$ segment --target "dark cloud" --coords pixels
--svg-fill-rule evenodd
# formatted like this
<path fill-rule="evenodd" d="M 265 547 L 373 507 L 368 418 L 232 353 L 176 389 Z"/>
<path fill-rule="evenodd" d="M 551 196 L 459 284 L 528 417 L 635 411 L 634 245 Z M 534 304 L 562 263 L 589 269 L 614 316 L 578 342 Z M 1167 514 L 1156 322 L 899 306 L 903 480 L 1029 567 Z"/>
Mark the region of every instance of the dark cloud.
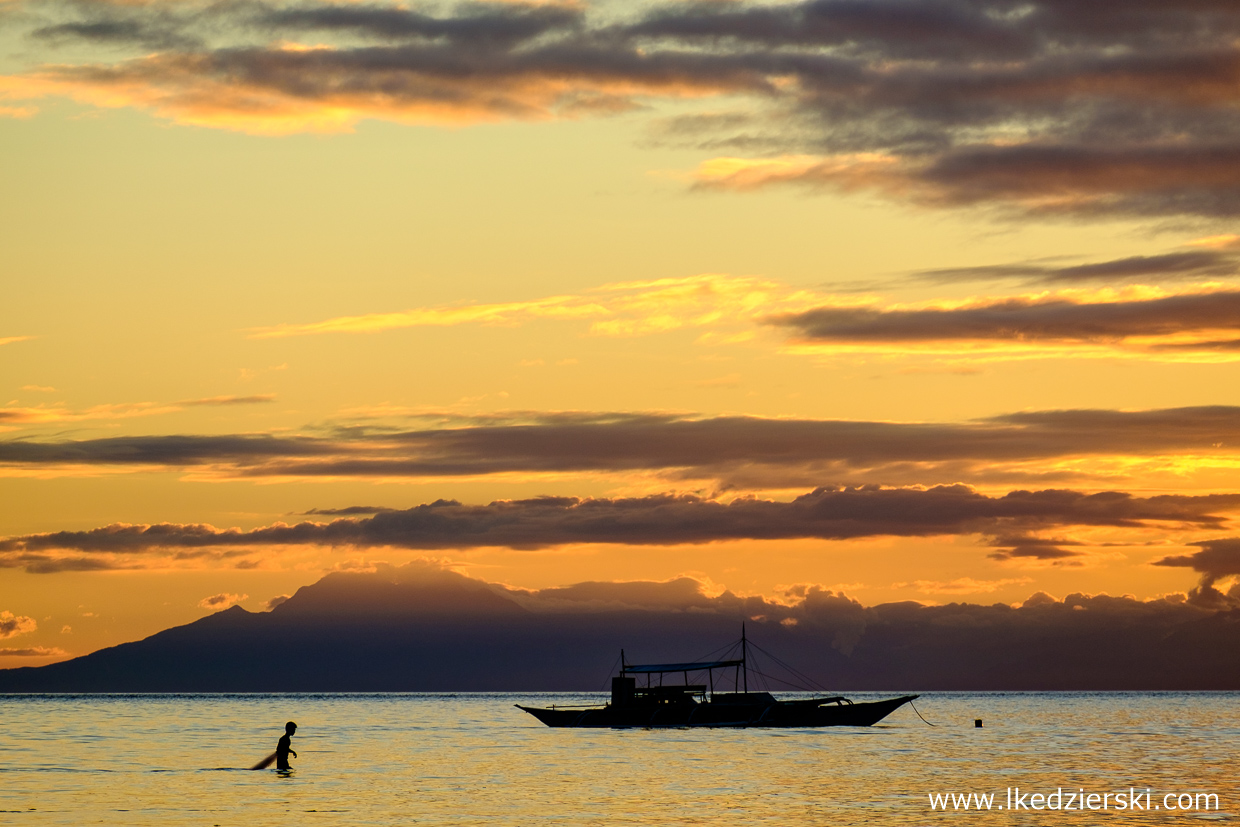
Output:
<path fill-rule="evenodd" d="M 67 572 L 108 571 L 130 569 L 138 567 L 131 563 L 124 563 L 97 557 L 51 555 L 40 553 L 0 553 L 0 568 L 22 568 L 29 574 L 53 574 Z"/>
<path fill-rule="evenodd" d="M 238 396 L 221 396 L 187 400 L 176 403 L 184 406 L 224 406 L 271 403 L 275 401 L 275 394 L 262 394 L 260 395 Z"/>
<path fill-rule="evenodd" d="M 1211 582 L 1223 577 L 1240 575 L 1240 538 L 1225 538 L 1199 542 L 1190 544 L 1200 547 L 1201 550 L 1188 555 L 1170 556 L 1155 562 L 1154 565 L 1176 567 L 1188 567 L 1210 578 Z"/>
<path fill-rule="evenodd" d="M 1240 330 L 1240 291 L 1221 291 L 1212 293 L 1180 295 L 1138 301 L 1076 302 L 1058 298 L 1014 298 L 951 309 L 885 310 L 861 307 L 827 307 L 771 318 L 769 323 L 792 329 L 804 339 L 828 342 L 915 342 L 919 341 L 984 340 L 1016 342 L 1119 342 L 1131 337 L 1153 337 L 1218 330 Z"/>
<path fill-rule="evenodd" d="M 1089 494 L 1065 490 L 1017 491 L 991 498 L 962 485 L 919 489 L 851 488 L 819 489 L 788 502 L 742 498 L 726 503 L 689 496 L 663 495 L 621 499 L 535 498 L 473 506 L 445 500 L 361 519 L 341 518 L 328 523 L 277 524 L 250 530 L 219 529 L 206 525 L 113 525 L 87 531 L 65 531 L 0 539 L 0 565 L 21 566 L 38 573 L 38 563 L 52 564 L 48 552 L 69 551 L 111 554 L 177 551 L 192 560 L 206 548 L 304 545 L 433 549 L 497 546 L 529 550 L 568 544 L 614 543 L 632 545 L 692 544 L 749 539 L 846 539 L 874 536 L 929 536 L 979 533 L 1022 538 L 1003 554 L 1008 558 L 1032 556 L 1044 559 L 1071 555 L 1057 548 L 1063 541 L 1037 541 L 1024 536 L 1031 531 L 1062 526 L 1103 526 L 1139 528 L 1161 523 L 1198 528 L 1218 528 L 1227 522 L 1223 512 L 1240 507 L 1240 495 L 1135 497 L 1118 491 Z"/>
<path fill-rule="evenodd" d="M 130 46 L 128 59 L 73 65 L 46 65 L 29 73 L 81 97 L 129 101 L 183 121 L 265 130 L 322 128 L 328 108 L 350 121 L 366 117 L 412 120 L 531 118 L 624 110 L 654 98 L 710 95 L 726 100 L 749 99 L 743 118 L 717 118 L 700 140 L 705 146 L 742 145 L 769 155 L 821 155 L 825 163 L 789 174 L 707 182 L 721 187 L 789 183 L 874 189 L 901 200 L 943 206 L 1000 205 L 1041 213 L 1230 216 L 1240 211 L 1240 116 L 1233 104 L 1240 72 L 1240 10 L 1229 2 L 1148 3 L 987 0 L 812 0 L 780 4 L 696 2 L 655 4 L 618 18 L 577 5 L 462 4 L 438 12 L 372 3 L 249 2 L 206 5 L 75 3 L 28 4 L 47 18 L 31 32 L 46 42 L 73 39 L 110 47 Z M 326 48 L 288 48 L 300 39 Z"/>
<path fill-rule="evenodd" d="M 926 280 L 940 282 L 1016 279 L 1029 283 L 1045 284 L 1089 282 L 1119 282 L 1138 280 L 1158 282 L 1184 279 L 1235 276 L 1240 269 L 1240 264 L 1234 251 L 1205 249 L 1146 256 L 1135 256 L 1094 263 L 1071 265 L 1056 265 L 1044 262 L 1028 262 L 961 268 L 949 268 L 920 271 L 913 275 Z"/>
<path fill-rule="evenodd" d="M 186 435 L 119 437 L 78 441 L 46 442 L 15 440 L 0 443 L 0 463 L 17 464 L 50 464 L 190 465 L 223 460 L 242 462 L 275 456 L 303 456 L 332 454 L 338 449 L 332 441 L 319 438 L 282 437 L 243 434 L 218 436 Z"/>
<path fill-rule="evenodd" d="M 64 650 L 57 647 L 49 647 L 38 646 L 34 647 L 17 648 L 7 647 L 0 647 L 0 657 L 60 657 L 70 654 Z"/>
<path fill-rule="evenodd" d="M 352 506 L 341 508 L 328 508 L 322 509 L 314 508 L 301 513 L 307 516 L 348 516 L 369 515 L 397 511 L 398 509 L 388 507 L 366 506 Z"/>
<path fill-rule="evenodd" d="M 657 470 L 685 479 L 719 479 L 768 488 L 808 487 L 828 482 L 887 480 L 921 482 L 937 474 L 953 480 L 991 478 L 1002 485 L 1014 482 L 991 467 L 997 463 L 1079 456 L 1154 456 L 1185 453 L 1200 455 L 1231 454 L 1240 444 L 1240 407 L 1214 406 L 1139 411 L 1091 410 L 1032 411 L 960 423 L 911 423 L 835 420 L 771 419 L 731 416 L 702 419 L 664 414 L 555 414 L 518 423 L 410 430 L 352 427 L 332 436 L 221 435 L 142 436 L 60 441 L 0 440 L 0 464 L 18 467 L 97 465 L 207 466 L 225 474 L 247 477 L 296 476 L 414 477 L 473 476 L 512 472 L 596 473 Z M 318 510 L 314 514 L 348 516 L 338 511 Z M 1022 479 L 1039 479 L 1037 468 Z M 1061 479 L 1051 474 L 1040 485 Z M 873 324 L 895 324 L 882 318 Z"/>
<path fill-rule="evenodd" d="M 1226 595 L 1216 588 L 1217 580 L 1230 576 L 1240 575 L 1240 538 L 1221 538 L 1189 544 L 1202 548 L 1197 552 L 1187 555 L 1169 556 L 1154 562 L 1153 565 L 1173 567 L 1189 567 L 1201 574 L 1199 585 L 1188 593 L 1188 601 L 1203 608 L 1214 610 L 1240 607 L 1240 583 L 1234 585 Z"/>
<path fill-rule="evenodd" d="M 1064 561 L 1071 562 L 1071 558 L 1082 556 L 1082 552 L 1071 548 L 1073 546 L 1081 546 L 1079 542 L 1061 538 L 1046 538 L 1028 535 L 1019 536 L 1002 536 L 994 538 L 992 544 L 998 549 L 989 555 L 993 559 L 1006 560 L 1032 559 L 1042 561 Z"/>

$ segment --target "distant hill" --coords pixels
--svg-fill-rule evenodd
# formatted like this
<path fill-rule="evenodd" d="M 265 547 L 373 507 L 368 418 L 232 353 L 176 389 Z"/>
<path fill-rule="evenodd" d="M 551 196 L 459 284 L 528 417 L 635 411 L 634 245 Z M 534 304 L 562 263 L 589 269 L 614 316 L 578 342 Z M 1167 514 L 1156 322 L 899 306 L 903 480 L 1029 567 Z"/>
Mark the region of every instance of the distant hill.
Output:
<path fill-rule="evenodd" d="M 335 573 L 302 590 L 270 612 L 254 613 L 235 607 L 150 637 L 49 666 L 0 670 L 0 692 L 537 691 L 603 689 L 623 646 L 630 662 L 678 661 L 705 656 L 737 639 L 744 620 L 751 640 L 831 690 L 1001 690 L 1240 689 L 1240 610 L 1206 611 L 1183 603 L 1074 595 L 1061 602 L 1037 597 L 1021 607 L 956 604 L 926 607 L 911 602 L 865 607 L 832 592 L 812 591 L 793 607 L 729 594 L 707 598 L 687 579 L 667 584 L 588 584 L 541 592 L 511 591 L 448 572 L 389 568 L 373 573 Z M 755 665 L 767 674 L 782 674 L 770 658 L 758 653 Z"/>

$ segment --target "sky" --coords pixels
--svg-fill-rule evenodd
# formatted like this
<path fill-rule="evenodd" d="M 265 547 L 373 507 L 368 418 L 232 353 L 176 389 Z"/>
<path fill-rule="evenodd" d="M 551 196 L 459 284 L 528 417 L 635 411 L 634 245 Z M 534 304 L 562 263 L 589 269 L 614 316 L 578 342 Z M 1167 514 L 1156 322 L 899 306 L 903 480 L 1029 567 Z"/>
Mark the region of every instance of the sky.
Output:
<path fill-rule="evenodd" d="M 1240 113 L 1240 9 L 1227 2 L 937 0 L 474 3 L 144 0 L 0 0 L 0 667 L 40 665 L 80 655 L 237 605 L 258 612 L 330 572 L 418 562 L 515 589 L 544 590 L 586 582 L 692 582 L 707 599 L 726 593 L 794 604 L 815 589 L 873 606 L 889 602 L 1008 604 L 1104 594 L 1219 608 L 1240 606 L 1240 449 Z"/>

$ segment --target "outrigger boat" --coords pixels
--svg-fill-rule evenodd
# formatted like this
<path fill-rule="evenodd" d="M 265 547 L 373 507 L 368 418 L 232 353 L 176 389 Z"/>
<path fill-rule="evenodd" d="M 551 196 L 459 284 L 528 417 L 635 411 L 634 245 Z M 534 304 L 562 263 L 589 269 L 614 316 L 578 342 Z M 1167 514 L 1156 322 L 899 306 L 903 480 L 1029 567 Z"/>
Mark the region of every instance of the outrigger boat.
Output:
<path fill-rule="evenodd" d="M 783 727 L 872 726 L 919 695 L 906 695 L 879 701 L 855 703 L 843 696 L 816 697 L 782 701 L 766 691 L 748 691 L 748 643 L 742 628 L 739 659 L 644 665 L 628 664 L 621 649 L 619 675 L 611 679 L 611 702 L 599 705 L 539 708 L 515 705 L 550 727 L 649 728 L 682 727 Z M 732 692 L 715 692 L 715 670 L 733 671 Z M 683 674 L 683 684 L 664 684 L 664 675 Z M 689 675 L 705 672 L 707 684 L 689 684 Z M 638 684 L 638 675 L 646 678 L 644 687 Z"/>

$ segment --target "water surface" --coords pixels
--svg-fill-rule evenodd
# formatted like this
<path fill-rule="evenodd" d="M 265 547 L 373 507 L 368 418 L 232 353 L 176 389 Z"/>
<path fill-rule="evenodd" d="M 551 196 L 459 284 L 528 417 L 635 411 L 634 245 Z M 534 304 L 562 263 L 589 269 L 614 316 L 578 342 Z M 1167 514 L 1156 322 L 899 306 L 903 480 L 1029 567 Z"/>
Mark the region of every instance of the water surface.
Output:
<path fill-rule="evenodd" d="M 0 825 L 389 825 L 612 825 L 1095 824 L 1236 823 L 1240 796 L 1236 760 L 1240 739 L 1240 693 L 933 693 L 916 702 L 931 728 L 906 706 L 873 728 L 605 730 L 548 729 L 512 706 L 581 703 L 600 697 L 582 694 L 178 695 L 0 695 Z M 1204 812 L 932 811 L 928 793 L 996 793 L 995 805 L 1004 804 L 1007 787 L 1029 792 L 1147 790 L 1154 805 L 1167 793 L 1215 793 L 1221 809 Z M 273 751 L 286 719 L 298 722 L 293 773 L 244 770 Z M 879 697 L 857 692 L 855 701 Z"/>

